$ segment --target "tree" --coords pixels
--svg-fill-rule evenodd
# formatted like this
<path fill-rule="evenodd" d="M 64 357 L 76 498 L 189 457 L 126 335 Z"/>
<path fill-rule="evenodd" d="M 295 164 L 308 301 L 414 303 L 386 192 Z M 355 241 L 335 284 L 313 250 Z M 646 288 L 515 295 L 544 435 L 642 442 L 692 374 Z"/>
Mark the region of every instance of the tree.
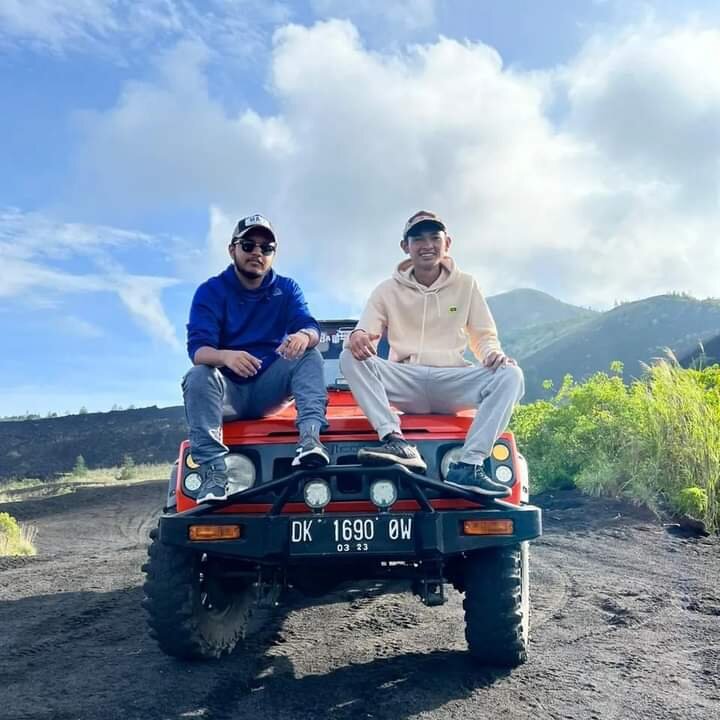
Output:
<path fill-rule="evenodd" d="M 81 477 L 87 474 L 88 470 L 83 455 L 78 455 L 76 459 L 75 465 L 72 471 L 73 476 Z"/>

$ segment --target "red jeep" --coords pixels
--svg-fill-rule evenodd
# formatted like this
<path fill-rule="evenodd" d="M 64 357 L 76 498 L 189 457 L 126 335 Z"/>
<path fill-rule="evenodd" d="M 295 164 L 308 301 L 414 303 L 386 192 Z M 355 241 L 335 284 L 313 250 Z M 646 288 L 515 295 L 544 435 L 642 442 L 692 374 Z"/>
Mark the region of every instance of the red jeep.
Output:
<path fill-rule="evenodd" d="M 404 435 L 419 447 L 428 468 L 422 475 L 396 464 L 370 467 L 357 464 L 357 449 L 379 441 L 339 374 L 338 355 L 353 321 L 324 322 L 320 348 L 324 355 L 329 392 L 328 431 L 321 437 L 331 456 L 331 464 L 321 469 L 292 469 L 297 436 L 292 405 L 276 415 L 258 420 L 229 422 L 223 427 L 232 494 L 223 502 L 199 505 L 193 500 L 200 483 L 187 441 L 182 442 L 158 528 L 152 531 L 144 588 L 150 631 L 164 652 L 185 659 L 217 657 L 232 650 L 244 636 L 254 609 L 274 606 L 288 585 L 317 598 L 345 581 L 407 578 L 414 593 L 430 607 L 444 603 L 446 582 L 463 592 L 467 639 L 470 655 L 485 665 L 515 667 L 526 660 L 529 623 L 528 541 L 541 535 L 541 510 L 529 504 L 528 468 L 510 433 L 502 434 L 485 465 L 489 475 L 512 488 L 509 498 L 490 502 L 467 490 L 442 482 L 449 465 L 456 458 L 473 415 L 402 415 Z"/>

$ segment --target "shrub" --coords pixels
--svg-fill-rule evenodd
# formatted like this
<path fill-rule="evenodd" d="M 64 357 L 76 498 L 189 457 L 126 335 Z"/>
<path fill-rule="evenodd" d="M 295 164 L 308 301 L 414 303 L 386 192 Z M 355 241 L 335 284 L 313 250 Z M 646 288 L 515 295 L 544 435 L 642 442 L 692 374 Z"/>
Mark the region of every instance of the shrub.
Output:
<path fill-rule="evenodd" d="M 671 358 L 646 368 L 643 378 L 625 386 L 620 375 L 623 365 L 614 362 L 611 367 L 612 377 L 605 373 L 598 373 L 579 385 L 568 375 L 553 398 L 521 406 L 516 411 L 511 426 L 530 465 L 534 487 L 543 490 L 575 484 L 585 492 L 629 497 L 658 511 L 666 508 L 702 519 L 711 530 L 720 529 L 720 367 L 684 370 Z"/>
<path fill-rule="evenodd" d="M 118 480 L 129 480 L 133 478 L 136 473 L 136 469 L 135 464 L 131 456 L 125 455 L 117 477 Z"/>
<path fill-rule="evenodd" d="M 695 518 L 703 518 L 707 512 L 708 504 L 708 497 L 707 493 L 703 488 L 695 487 L 689 487 L 683 489 L 679 492 L 675 502 L 676 506 L 680 512 Z"/>
<path fill-rule="evenodd" d="M 19 525 L 16 519 L 7 513 L 0 513 L 0 556 L 6 556 L 10 555 L 15 556 L 19 555 L 24 556 L 35 555 L 36 551 L 33 542 L 36 532 L 33 527 Z"/>
<path fill-rule="evenodd" d="M 86 476 L 88 471 L 83 455 L 78 455 L 74 466 L 72 471 L 72 475 L 78 477 Z"/>

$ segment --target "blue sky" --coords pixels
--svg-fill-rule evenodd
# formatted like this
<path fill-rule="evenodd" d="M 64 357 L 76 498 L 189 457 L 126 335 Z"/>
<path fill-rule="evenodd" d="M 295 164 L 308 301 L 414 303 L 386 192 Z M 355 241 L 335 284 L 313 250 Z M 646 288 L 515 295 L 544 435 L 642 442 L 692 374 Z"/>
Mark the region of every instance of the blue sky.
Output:
<path fill-rule="evenodd" d="M 237 217 L 260 210 L 277 226 L 281 245 L 276 268 L 300 281 L 318 318 L 356 315 L 369 291 L 400 260 L 399 233 L 406 216 L 425 206 L 446 217 L 460 266 L 476 274 L 488 295 L 518 287 L 536 287 L 567 301 L 602 308 L 620 301 L 678 289 L 702 297 L 717 295 L 720 149 L 720 13 L 715 2 L 400 0 L 308 0 L 297 2 L 246 0 L 0 0 L 0 260 L 7 273 L 0 287 L 0 327 L 5 344 L 0 382 L 0 415 L 109 409 L 113 405 L 180 404 L 179 379 L 188 365 L 183 338 L 189 303 L 196 284 L 225 267 L 228 236 Z"/>

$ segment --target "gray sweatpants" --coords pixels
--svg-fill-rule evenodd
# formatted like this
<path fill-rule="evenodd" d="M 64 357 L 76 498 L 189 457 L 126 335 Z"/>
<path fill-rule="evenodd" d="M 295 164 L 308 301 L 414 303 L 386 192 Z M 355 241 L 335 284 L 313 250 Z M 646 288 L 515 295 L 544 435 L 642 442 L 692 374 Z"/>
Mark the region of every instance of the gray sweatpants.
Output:
<path fill-rule="evenodd" d="M 227 453 L 228 449 L 222 441 L 222 420 L 257 419 L 276 412 L 294 398 L 297 409 L 297 425 L 300 435 L 310 434 L 317 437 L 327 426 L 326 417 L 327 393 L 323 373 L 323 359 L 318 350 L 313 347 L 297 360 L 276 359 L 258 378 L 245 383 L 236 383 L 228 379 L 216 368 L 206 365 L 194 365 L 183 378 L 182 384 L 191 453 L 195 462 L 204 463 Z"/>
<path fill-rule="evenodd" d="M 524 378 L 520 368 L 512 365 L 502 367 L 494 371 L 482 366 L 454 367 L 443 368 L 390 362 L 374 356 L 364 361 L 356 360 L 346 348 L 340 356 L 341 368 L 355 398 L 381 439 L 390 432 L 400 432 L 400 417 L 390 408 L 391 404 L 402 412 L 412 414 L 453 414 L 461 410 L 477 408 L 477 413 L 467 435 L 460 461 L 472 464 L 479 464 L 488 457 L 495 442 L 509 422 L 514 407 L 524 394 Z"/>

